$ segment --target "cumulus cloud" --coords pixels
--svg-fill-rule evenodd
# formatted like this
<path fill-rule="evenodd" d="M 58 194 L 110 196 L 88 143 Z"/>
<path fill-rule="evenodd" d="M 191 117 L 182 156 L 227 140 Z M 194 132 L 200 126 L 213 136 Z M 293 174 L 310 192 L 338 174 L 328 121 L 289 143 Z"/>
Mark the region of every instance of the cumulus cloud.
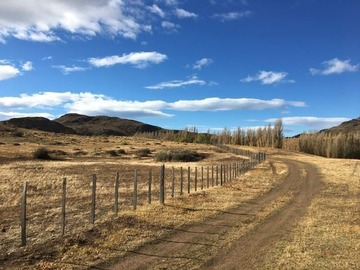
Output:
<path fill-rule="evenodd" d="M 222 22 L 238 20 L 244 18 L 250 17 L 252 16 L 252 12 L 250 11 L 245 11 L 241 12 L 235 12 L 221 13 L 217 13 L 211 16 L 213 17 L 211 18 L 218 19 Z"/>
<path fill-rule="evenodd" d="M 99 67 L 106 67 L 118 64 L 129 64 L 135 67 L 140 68 L 144 68 L 152 64 L 158 64 L 166 60 L 167 56 L 163 54 L 156 52 L 133 52 L 129 54 L 123 54 L 122 56 L 116 55 L 106 57 L 102 58 L 89 58 L 88 61 L 92 66 Z"/>
<path fill-rule="evenodd" d="M 149 30 L 149 25 L 142 23 L 142 18 L 138 9 L 144 7 L 138 1 L 106 0 L 86 0 L 72 1 L 54 0 L 50 1 L 34 0 L 29 1 L 17 0 L 0 1 L 0 41 L 4 43 L 8 37 L 14 37 L 18 39 L 42 42 L 50 42 L 62 39 L 58 36 L 57 31 L 60 30 L 77 35 L 84 35 L 90 37 L 105 33 L 114 36 L 121 36 L 127 38 L 135 39 L 140 32 Z"/>
<path fill-rule="evenodd" d="M 310 73 L 313 75 L 323 75 L 340 74 L 346 72 L 357 72 L 359 68 L 359 64 L 355 65 L 353 65 L 349 62 L 352 60 L 341 60 L 337 58 L 333 58 L 333 59 L 326 61 L 322 63 L 323 69 L 310 68 Z"/>
<path fill-rule="evenodd" d="M 204 67 L 208 66 L 213 63 L 213 60 L 210 58 L 203 58 L 195 62 L 194 66 L 193 64 L 193 69 L 201 70 Z"/>
<path fill-rule="evenodd" d="M 168 102 L 161 100 L 138 101 L 120 100 L 115 99 L 102 94 L 96 94 L 88 92 L 75 93 L 73 92 L 41 92 L 32 94 L 22 94 L 16 97 L 0 97 L 0 113 L 1 117 L 12 117 L 16 115 L 22 116 L 31 115 L 35 115 L 52 116 L 48 111 L 63 111 L 64 113 L 71 112 L 89 115 L 107 115 L 128 118 L 155 117 L 170 117 L 174 115 L 165 111 L 216 111 L 239 110 L 252 110 L 281 109 L 288 106 L 297 107 L 303 107 L 307 105 L 303 102 L 299 101 L 288 101 L 281 99 L 266 100 L 245 98 L 224 98 L 214 97 L 196 100 L 180 100 L 173 102 Z"/>
<path fill-rule="evenodd" d="M 1 64 L 0 62 L 0 81 L 8 79 L 13 78 L 21 74 L 21 73 L 19 69 L 9 64 Z"/>
<path fill-rule="evenodd" d="M 176 8 L 174 12 L 177 17 L 182 19 L 183 18 L 194 18 L 198 17 L 198 15 L 192 12 L 190 12 L 180 8 Z"/>
<path fill-rule="evenodd" d="M 276 84 L 281 83 L 293 83 L 296 81 L 292 80 L 285 80 L 288 75 L 288 73 L 284 72 L 263 71 L 262 71 L 258 71 L 260 72 L 254 76 L 248 76 L 240 81 L 245 82 L 250 82 L 259 81 L 264 85 Z"/>
<path fill-rule="evenodd" d="M 311 128 L 321 129 L 328 128 L 339 125 L 343 122 L 351 120 L 349 119 L 351 118 L 337 117 L 325 117 L 305 116 L 301 116 L 297 117 L 283 117 L 282 120 L 283 124 L 285 125 L 302 126 L 306 127 Z M 272 118 L 273 119 L 267 119 L 266 121 L 270 123 L 274 122 L 277 120 Z"/>
<path fill-rule="evenodd" d="M 73 72 L 80 72 L 88 70 L 89 68 L 77 66 L 71 66 L 59 65 L 55 65 L 51 67 L 61 70 L 65 75 L 69 74 Z"/>
<path fill-rule="evenodd" d="M 176 80 L 164 82 L 159 83 L 154 85 L 148 86 L 147 86 L 144 88 L 151 89 L 156 89 L 173 88 L 177 88 L 190 85 L 205 85 L 206 83 L 205 81 L 200 79 L 196 76 L 192 76 L 186 80 Z"/>

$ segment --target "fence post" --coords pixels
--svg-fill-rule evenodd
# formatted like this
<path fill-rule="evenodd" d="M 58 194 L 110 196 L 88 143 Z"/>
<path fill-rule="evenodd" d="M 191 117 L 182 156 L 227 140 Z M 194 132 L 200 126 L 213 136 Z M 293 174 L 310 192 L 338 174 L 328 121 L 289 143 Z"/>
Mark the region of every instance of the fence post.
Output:
<path fill-rule="evenodd" d="M 218 168 L 219 170 L 218 165 L 216 165 L 216 186 L 218 186 L 218 182 L 219 178 L 218 179 L 219 174 L 218 176 L 219 171 Z"/>
<path fill-rule="evenodd" d="M 210 182 L 209 173 L 209 166 L 207 166 L 207 188 L 211 187 L 210 186 Z"/>
<path fill-rule="evenodd" d="M 180 195 L 183 195 L 183 169 L 184 168 L 180 167 Z"/>
<path fill-rule="evenodd" d="M 194 183 L 194 189 L 196 193 L 197 189 L 197 167 L 195 167 L 195 174 L 194 178 L 195 176 Z"/>
<path fill-rule="evenodd" d="M 190 194 L 191 185 L 190 184 L 190 167 L 188 167 L 188 181 L 187 186 L 188 190 L 188 194 Z"/>
<path fill-rule="evenodd" d="M 212 187 L 214 187 L 214 166 L 212 165 L 211 173 L 211 177 Z"/>
<path fill-rule="evenodd" d="M 133 190 L 134 188 L 133 195 L 133 210 L 136 210 L 137 208 L 137 187 L 138 185 L 137 180 L 138 182 L 137 175 L 137 171 L 135 168 L 134 173 L 134 183 Z"/>
<path fill-rule="evenodd" d="M 96 184 L 97 178 L 96 174 L 93 174 L 92 185 L 92 190 L 91 211 L 91 223 L 94 224 L 95 222 L 95 217 L 96 201 Z"/>
<path fill-rule="evenodd" d="M 119 181 L 120 175 L 119 177 L 119 172 L 116 172 L 115 183 L 115 187 L 114 208 L 115 215 L 117 218 L 118 214 L 118 209 L 119 193 Z"/>
<path fill-rule="evenodd" d="M 160 178 L 160 204 L 163 205 L 164 205 L 165 197 L 165 167 L 164 163 L 161 167 Z"/>
<path fill-rule="evenodd" d="M 65 178 L 63 178 L 62 191 L 61 211 L 61 235 L 63 236 L 65 234 L 66 218 L 66 193 L 67 179 Z"/>
<path fill-rule="evenodd" d="M 171 197 L 173 198 L 175 195 L 175 170 L 173 166 L 172 169 L 172 188 Z"/>
<path fill-rule="evenodd" d="M 22 197 L 21 204 L 21 246 L 26 246 L 26 217 L 27 191 L 27 183 L 25 180 L 23 187 Z"/>
<path fill-rule="evenodd" d="M 203 173 L 204 169 L 203 171 L 203 165 L 201 168 L 201 190 L 203 190 L 204 186 L 204 177 Z"/>
<path fill-rule="evenodd" d="M 223 166 L 221 163 L 220 168 L 220 186 L 224 185 L 223 184 Z"/>
<path fill-rule="evenodd" d="M 148 203 L 151 204 L 152 196 L 152 171 L 150 168 L 149 172 L 148 181 Z"/>

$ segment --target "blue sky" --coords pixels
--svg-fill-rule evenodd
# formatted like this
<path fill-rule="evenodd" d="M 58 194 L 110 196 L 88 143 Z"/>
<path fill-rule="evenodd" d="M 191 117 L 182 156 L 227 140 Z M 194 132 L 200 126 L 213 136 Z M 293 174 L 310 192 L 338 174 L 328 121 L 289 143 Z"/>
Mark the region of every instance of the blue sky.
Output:
<path fill-rule="evenodd" d="M 133 119 L 171 129 L 181 129 L 193 125 L 200 131 L 243 128 L 265 126 L 279 118 L 283 119 L 286 135 L 291 136 L 304 131 L 320 130 L 360 116 L 360 1 L 326 0 L 276 0 L 154 0 L 150 1 L 124 0 L 50 0 L 2 0 L 0 4 L 0 120 L 25 116 L 43 116 L 53 119 L 70 112 L 91 115 L 106 115 Z"/>

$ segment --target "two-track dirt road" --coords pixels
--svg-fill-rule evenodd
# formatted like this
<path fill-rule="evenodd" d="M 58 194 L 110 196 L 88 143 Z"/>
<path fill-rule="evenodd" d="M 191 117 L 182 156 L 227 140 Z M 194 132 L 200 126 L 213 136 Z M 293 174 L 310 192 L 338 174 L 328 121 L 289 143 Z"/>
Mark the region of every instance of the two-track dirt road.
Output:
<path fill-rule="evenodd" d="M 231 210 L 227 212 L 221 212 L 215 216 L 199 224 L 190 226 L 181 230 L 175 231 L 165 238 L 134 251 L 129 251 L 125 257 L 119 259 L 117 263 L 111 265 L 98 267 L 102 269 L 228 269 L 252 269 L 261 265 L 263 256 L 271 247 L 275 243 L 284 237 L 291 237 L 292 228 L 301 218 L 310 204 L 313 196 L 319 189 L 321 182 L 317 171 L 312 165 L 299 162 L 282 159 L 288 166 L 289 173 L 281 184 L 265 195 Z M 261 219 L 259 214 L 280 197 L 291 194 L 291 200 L 278 210 Z"/>

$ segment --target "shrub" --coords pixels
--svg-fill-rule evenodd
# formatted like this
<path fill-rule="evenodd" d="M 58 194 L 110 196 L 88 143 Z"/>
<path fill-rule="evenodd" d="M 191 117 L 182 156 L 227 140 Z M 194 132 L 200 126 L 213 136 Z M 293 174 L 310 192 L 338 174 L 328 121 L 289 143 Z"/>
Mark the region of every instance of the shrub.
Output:
<path fill-rule="evenodd" d="M 142 157 L 147 157 L 150 153 L 151 155 L 151 150 L 147 148 L 143 148 L 145 149 L 141 149 L 137 150 L 135 154 L 137 155 L 135 156 Z"/>
<path fill-rule="evenodd" d="M 50 151 L 47 149 L 43 147 L 41 147 L 37 149 L 33 154 L 33 158 L 38 159 L 45 160 L 49 160 L 51 159 L 50 155 Z"/>
<path fill-rule="evenodd" d="M 190 162 L 194 162 L 199 161 L 205 158 L 205 155 L 197 152 L 196 151 L 182 150 L 170 150 L 168 151 L 161 151 L 156 154 L 155 159 L 158 161 L 162 162 L 171 161 Z"/>

